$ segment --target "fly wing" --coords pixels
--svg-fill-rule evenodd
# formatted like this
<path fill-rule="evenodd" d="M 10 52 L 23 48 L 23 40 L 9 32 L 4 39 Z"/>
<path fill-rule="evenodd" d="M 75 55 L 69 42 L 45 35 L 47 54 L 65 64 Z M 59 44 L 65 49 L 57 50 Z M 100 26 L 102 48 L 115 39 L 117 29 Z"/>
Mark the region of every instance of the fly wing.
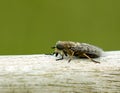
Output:
<path fill-rule="evenodd" d="M 97 47 L 96 46 L 84 43 L 80 43 L 75 46 L 71 47 L 71 49 L 75 52 L 84 53 L 93 55 L 100 56 L 102 52 L 102 49 Z"/>

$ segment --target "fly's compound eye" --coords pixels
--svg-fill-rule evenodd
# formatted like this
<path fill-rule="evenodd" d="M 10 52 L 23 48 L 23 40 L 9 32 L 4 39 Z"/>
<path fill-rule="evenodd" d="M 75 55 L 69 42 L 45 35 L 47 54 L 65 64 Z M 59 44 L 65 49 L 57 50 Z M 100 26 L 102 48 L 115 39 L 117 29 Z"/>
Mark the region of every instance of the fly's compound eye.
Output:
<path fill-rule="evenodd" d="M 57 44 L 56 47 L 57 49 L 62 50 L 64 49 L 64 46 L 60 44 Z"/>

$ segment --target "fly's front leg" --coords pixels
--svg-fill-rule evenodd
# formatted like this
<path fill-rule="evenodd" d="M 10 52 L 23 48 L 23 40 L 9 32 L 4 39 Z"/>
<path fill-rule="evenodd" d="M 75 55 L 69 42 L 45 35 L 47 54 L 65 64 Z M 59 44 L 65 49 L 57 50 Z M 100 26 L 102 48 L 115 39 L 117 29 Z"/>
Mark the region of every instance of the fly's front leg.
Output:
<path fill-rule="evenodd" d="M 55 53 L 56 58 L 58 55 L 58 53 Z"/>
<path fill-rule="evenodd" d="M 61 60 L 65 57 L 63 57 L 65 55 L 61 55 L 62 57 L 61 58 L 57 59 L 56 60 L 56 61 Z"/>
<path fill-rule="evenodd" d="M 60 52 L 56 54 L 58 56 L 59 53 L 61 56 L 61 58 L 56 59 L 56 61 L 61 60 L 64 58 L 64 54 L 63 51 Z"/>
<path fill-rule="evenodd" d="M 83 53 L 84 56 L 86 57 L 91 61 L 95 63 L 101 63 L 99 62 L 94 60 L 87 55 L 88 54 Z"/>

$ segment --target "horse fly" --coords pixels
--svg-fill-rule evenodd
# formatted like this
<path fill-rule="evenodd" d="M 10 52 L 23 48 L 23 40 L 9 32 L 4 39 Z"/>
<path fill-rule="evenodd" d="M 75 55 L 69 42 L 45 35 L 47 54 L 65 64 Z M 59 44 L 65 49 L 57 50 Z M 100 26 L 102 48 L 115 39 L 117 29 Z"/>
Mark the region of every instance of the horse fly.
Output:
<path fill-rule="evenodd" d="M 64 54 L 65 56 L 69 56 L 69 58 L 68 62 L 70 62 L 72 60 L 73 56 L 81 58 L 87 58 L 91 61 L 97 63 L 101 63 L 92 59 L 93 58 L 95 58 L 100 57 L 103 51 L 102 49 L 96 46 L 90 44 L 84 43 L 75 42 L 69 41 L 58 41 L 54 47 L 51 47 L 54 49 L 54 53 L 57 58 L 58 54 L 62 55 L 61 56 L 61 58 L 55 60 L 62 60 L 64 58 Z"/>

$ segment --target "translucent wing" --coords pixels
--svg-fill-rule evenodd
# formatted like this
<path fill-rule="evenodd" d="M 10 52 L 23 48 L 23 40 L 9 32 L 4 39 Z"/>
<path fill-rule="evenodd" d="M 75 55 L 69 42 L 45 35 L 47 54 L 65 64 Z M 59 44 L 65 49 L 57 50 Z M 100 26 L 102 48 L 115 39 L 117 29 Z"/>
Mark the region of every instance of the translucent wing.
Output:
<path fill-rule="evenodd" d="M 71 47 L 71 51 L 72 50 L 77 54 L 85 53 L 94 57 L 94 56 L 98 57 L 97 56 L 99 57 L 101 54 L 103 50 L 100 48 L 96 47 L 96 46 L 84 43 L 80 43 L 75 46 Z"/>

